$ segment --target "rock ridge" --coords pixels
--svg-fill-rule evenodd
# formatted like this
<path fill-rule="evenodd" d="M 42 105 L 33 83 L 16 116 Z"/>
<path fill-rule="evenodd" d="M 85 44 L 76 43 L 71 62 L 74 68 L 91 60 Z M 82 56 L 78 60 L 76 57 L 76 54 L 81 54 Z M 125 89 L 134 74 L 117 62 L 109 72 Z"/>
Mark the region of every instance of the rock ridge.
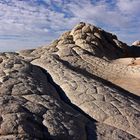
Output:
<path fill-rule="evenodd" d="M 140 139 L 140 96 L 139 84 L 140 80 L 140 69 L 139 60 L 140 54 L 139 47 L 130 46 L 118 40 L 117 36 L 107 32 L 102 29 L 88 23 L 80 22 L 70 31 L 66 32 L 48 46 L 44 46 L 34 49 L 21 51 L 14 53 L 1 53 L 0 56 L 0 134 L 0 140 L 28 140 L 45 140 L 91 140 L 95 139 L 100 140 L 136 140 Z"/>

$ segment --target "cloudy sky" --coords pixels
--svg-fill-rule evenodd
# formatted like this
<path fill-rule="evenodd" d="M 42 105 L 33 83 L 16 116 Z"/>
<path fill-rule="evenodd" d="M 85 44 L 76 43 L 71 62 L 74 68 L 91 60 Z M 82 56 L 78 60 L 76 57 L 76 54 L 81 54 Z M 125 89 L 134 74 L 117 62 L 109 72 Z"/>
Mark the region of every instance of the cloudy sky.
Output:
<path fill-rule="evenodd" d="M 102 28 L 110 32 L 117 34 L 118 38 L 127 43 L 130 44 L 134 41 L 140 39 L 140 0 L 0 0 L 0 51 L 10 51 L 23 49 L 36 47 L 50 42 L 59 36 L 63 32 L 72 28 L 76 24 L 81 21 L 87 22 L 93 24 Z"/>

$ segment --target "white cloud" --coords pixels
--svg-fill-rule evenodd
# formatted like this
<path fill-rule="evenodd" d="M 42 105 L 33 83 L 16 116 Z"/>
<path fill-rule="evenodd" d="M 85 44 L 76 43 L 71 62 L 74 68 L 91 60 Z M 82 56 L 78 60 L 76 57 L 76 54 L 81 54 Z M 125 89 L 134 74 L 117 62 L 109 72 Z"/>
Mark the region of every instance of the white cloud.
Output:
<path fill-rule="evenodd" d="M 140 14 L 140 6 L 139 8 L 140 4 L 140 1 L 138 0 L 117 0 L 117 5 L 121 12 L 123 12 L 127 14 L 130 14 L 134 16 Z"/>
<path fill-rule="evenodd" d="M 15 35 L 19 35 L 20 37 L 10 39 L 15 43 L 10 43 L 15 50 L 26 46 L 36 47 L 39 43 L 43 44 L 52 40 L 59 36 L 64 30 L 68 30 L 72 28 L 75 24 L 81 21 L 92 23 L 105 29 L 105 30 L 112 31 L 118 35 L 124 41 L 129 43 L 133 41 L 135 36 L 137 40 L 138 39 L 140 28 L 139 29 L 140 21 L 139 17 L 140 11 L 140 7 L 139 9 L 140 1 L 138 0 L 117 0 L 113 1 L 101 0 L 94 2 L 91 0 L 66 0 L 68 1 L 62 0 L 43 0 L 39 2 L 38 0 L 8 0 L 0 0 L 0 36 L 8 35 L 10 36 Z M 8 42 L 9 43 L 8 39 L 0 39 L 0 51 L 2 50 L 1 48 L 6 47 Z M 24 38 L 24 42 L 22 42 L 21 38 Z M 20 47 L 18 48 L 18 44 Z"/>

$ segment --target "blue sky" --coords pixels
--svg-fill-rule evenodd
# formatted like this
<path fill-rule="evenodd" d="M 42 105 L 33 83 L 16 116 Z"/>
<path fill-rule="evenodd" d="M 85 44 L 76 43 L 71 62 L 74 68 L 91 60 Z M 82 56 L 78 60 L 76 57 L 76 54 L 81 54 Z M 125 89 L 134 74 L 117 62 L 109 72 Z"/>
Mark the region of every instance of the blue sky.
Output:
<path fill-rule="evenodd" d="M 139 9 L 140 4 L 140 0 L 0 0 L 0 51 L 8 51 L 19 50 L 29 48 L 33 48 L 44 44 L 48 44 L 62 33 L 65 31 L 69 30 L 79 22 L 81 21 L 90 23 L 100 27 L 107 31 L 115 33 L 119 39 L 129 44 L 136 40 L 140 40 L 140 7 Z"/>

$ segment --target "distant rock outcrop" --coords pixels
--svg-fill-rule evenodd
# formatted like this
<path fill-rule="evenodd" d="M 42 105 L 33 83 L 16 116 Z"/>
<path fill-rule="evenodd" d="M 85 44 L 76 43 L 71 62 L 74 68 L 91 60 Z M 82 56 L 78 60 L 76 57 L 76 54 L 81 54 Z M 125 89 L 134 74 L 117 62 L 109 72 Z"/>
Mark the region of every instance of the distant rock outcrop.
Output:
<path fill-rule="evenodd" d="M 140 41 L 138 40 L 134 42 L 131 44 L 134 46 L 140 46 Z"/>
<path fill-rule="evenodd" d="M 128 45 L 118 40 L 116 36 L 90 24 L 81 22 L 70 31 L 64 33 L 56 40 L 49 45 L 30 50 L 25 50 L 15 53 L 1 53 L 0 56 L 0 113 L 0 140 L 28 140 L 97 140 L 136 140 L 140 139 L 140 103 L 139 99 L 140 91 L 139 85 L 140 81 L 140 66 L 138 62 L 139 58 L 129 58 L 131 53 L 130 48 Z"/>

